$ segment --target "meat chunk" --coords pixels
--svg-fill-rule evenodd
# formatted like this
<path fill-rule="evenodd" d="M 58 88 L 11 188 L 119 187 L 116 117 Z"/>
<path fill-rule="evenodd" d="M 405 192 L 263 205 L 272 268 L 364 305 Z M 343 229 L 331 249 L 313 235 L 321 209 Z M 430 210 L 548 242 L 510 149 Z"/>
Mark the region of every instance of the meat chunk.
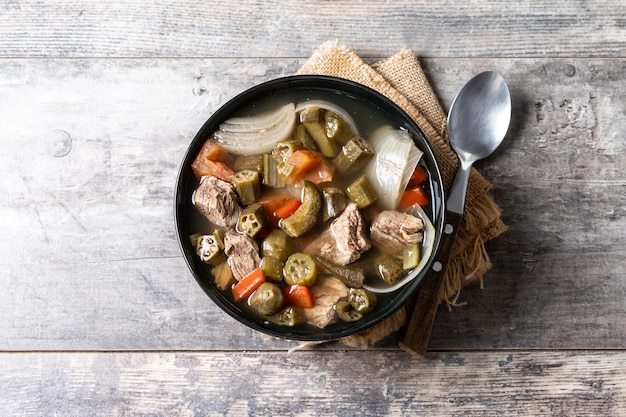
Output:
<path fill-rule="evenodd" d="M 370 236 L 374 245 L 381 249 L 384 253 L 397 254 L 410 244 L 422 242 L 424 226 L 422 219 L 409 214 L 396 211 L 387 210 L 379 213 L 374 219 L 372 223 Z"/>
<path fill-rule="evenodd" d="M 339 299 L 348 296 L 349 290 L 347 286 L 342 283 L 339 279 L 332 276 L 319 277 L 317 282 L 311 289 L 312 294 L 315 302 L 314 307 L 303 309 L 306 322 L 319 328 L 323 328 L 337 321 L 337 317 L 334 306 Z"/>
<path fill-rule="evenodd" d="M 233 276 L 239 281 L 260 266 L 261 260 L 259 256 L 259 250 L 258 245 L 255 240 L 246 235 L 240 234 L 233 230 L 229 230 L 224 237 L 224 251 L 228 258 L 228 265 L 230 266 Z"/>
<path fill-rule="evenodd" d="M 238 203 L 238 198 L 234 186 L 227 182 L 212 176 L 205 176 L 198 187 L 195 191 L 193 197 L 193 203 L 210 222 L 221 227 L 231 227 L 235 225 L 242 210 Z"/>
<path fill-rule="evenodd" d="M 371 243 L 367 235 L 362 215 L 354 203 L 350 203 L 345 209 L 340 216 L 333 221 L 327 230 L 322 233 L 318 238 L 306 248 L 306 252 L 322 256 L 334 262 L 342 265 L 346 265 L 358 259 L 362 253 L 371 248 Z"/>

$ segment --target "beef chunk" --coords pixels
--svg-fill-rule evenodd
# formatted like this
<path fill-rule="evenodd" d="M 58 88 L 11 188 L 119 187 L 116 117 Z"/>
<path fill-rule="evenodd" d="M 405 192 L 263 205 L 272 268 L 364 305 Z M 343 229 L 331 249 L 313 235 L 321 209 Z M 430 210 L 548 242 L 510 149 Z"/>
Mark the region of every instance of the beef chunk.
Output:
<path fill-rule="evenodd" d="M 334 307 L 336 303 L 340 298 L 348 296 L 349 288 L 338 279 L 332 276 L 319 277 L 315 285 L 310 288 L 315 301 L 314 307 L 303 309 L 307 323 L 311 324 L 319 328 L 323 328 L 337 320 L 337 316 Z"/>
<path fill-rule="evenodd" d="M 238 198 L 234 186 L 229 183 L 212 176 L 207 176 L 202 179 L 200 184 L 194 193 L 193 199 L 193 203 L 210 222 L 221 227 L 231 227 L 235 225 L 242 210 L 238 203 Z"/>
<path fill-rule="evenodd" d="M 260 266 L 261 260 L 259 256 L 259 250 L 258 245 L 255 240 L 246 235 L 240 234 L 233 230 L 229 230 L 224 237 L 224 251 L 228 258 L 228 264 L 232 271 L 234 277 L 239 281 Z"/>
<path fill-rule="evenodd" d="M 418 217 L 402 212 L 388 210 L 380 213 L 375 217 L 372 223 L 370 236 L 374 245 L 381 249 L 384 253 L 397 254 L 410 244 L 422 242 L 424 226 L 422 219 Z"/>
<path fill-rule="evenodd" d="M 372 246 L 366 234 L 363 218 L 355 203 L 350 203 L 345 209 L 342 214 L 333 221 L 327 230 L 322 233 L 313 243 L 306 248 L 306 252 L 320 255 L 334 262 L 342 265 L 346 265 L 356 260 L 367 250 Z"/>

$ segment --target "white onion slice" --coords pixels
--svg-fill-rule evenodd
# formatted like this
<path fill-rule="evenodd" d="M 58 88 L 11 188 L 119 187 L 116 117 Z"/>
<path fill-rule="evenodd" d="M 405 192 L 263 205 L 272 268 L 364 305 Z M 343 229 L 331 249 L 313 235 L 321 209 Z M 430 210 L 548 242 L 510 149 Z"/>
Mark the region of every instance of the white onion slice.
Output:
<path fill-rule="evenodd" d="M 297 104 L 296 107 L 295 112 L 298 113 L 308 107 L 317 107 L 334 112 L 338 116 L 349 126 L 355 136 L 359 136 L 359 133 L 356 124 L 353 119 L 348 113 L 347 111 L 333 103 L 323 100 L 310 100 Z"/>
<path fill-rule="evenodd" d="M 394 129 L 389 126 L 384 126 L 375 131 L 369 140 L 375 150 L 375 155 L 365 168 L 365 173 L 370 183 L 378 195 L 378 201 L 381 209 L 395 210 L 401 194 L 405 189 L 411 176 L 423 154 L 416 146 L 408 132 Z"/>
<path fill-rule="evenodd" d="M 289 115 L 291 111 L 290 107 L 295 105 L 291 104 L 287 104 L 274 111 L 258 115 L 247 117 L 234 117 L 227 120 L 220 125 L 220 129 L 231 132 L 250 132 L 259 130 L 278 123 Z"/>
<path fill-rule="evenodd" d="M 219 126 L 218 130 L 213 135 L 217 143 L 229 152 L 240 155 L 251 155 L 271 152 L 271 151 L 278 142 L 286 140 L 291 134 L 294 128 L 296 120 L 295 113 L 295 104 L 289 103 L 271 112 L 249 117 L 235 117 L 227 120 Z"/>
<path fill-rule="evenodd" d="M 405 276 L 392 285 L 388 285 L 381 279 L 366 283 L 362 286 L 368 290 L 377 293 L 387 293 L 392 292 L 402 287 L 415 279 L 424 268 L 430 257 L 434 249 L 435 229 L 429 218 L 422 208 L 418 203 L 408 208 L 405 213 L 413 215 L 422 219 L 425 228 L 423 233 L 422 250 L 420 261 L 416 267 Z"/>

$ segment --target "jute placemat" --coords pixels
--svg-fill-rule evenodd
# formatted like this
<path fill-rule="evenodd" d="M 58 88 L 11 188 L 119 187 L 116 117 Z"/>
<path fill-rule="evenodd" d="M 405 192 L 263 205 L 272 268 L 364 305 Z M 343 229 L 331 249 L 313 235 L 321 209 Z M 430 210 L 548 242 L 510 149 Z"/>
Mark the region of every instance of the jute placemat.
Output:
<path fill-rule="evenodd" d="M 447 118 L 417 59 L 411 50 L 405 50 L 373 65 L 368 65 L 350 48 L 335 41 L 328 41 L 320 46 L 300 70 L 298 74 L 315 74 L 341 77 L 363 84 L 390 98 L 410 115 L 422 130 L 432 147 L 441 166 L 446 192 L 451 187 L 459 161 L 449 145 L 447 133 Z M 482 277 L 492 265 L 484 244 L 504 232 L 506 228 L 500 217 L 500 211 L 490 193 L 492 186 L 476 169 L 472 169 L 469 180 L 464 214 L 453 248 L 440 300 L 456 306 L 462 287 L 478 281 L 482 288 Z M 406 308 L 401 308 L 398 312 L 378 325 L 360 334 L 342 339 L 344 343 L 353 346 L 366 346 L 377 342 L 391 333 L 400 329 L 406 320 Z"/>

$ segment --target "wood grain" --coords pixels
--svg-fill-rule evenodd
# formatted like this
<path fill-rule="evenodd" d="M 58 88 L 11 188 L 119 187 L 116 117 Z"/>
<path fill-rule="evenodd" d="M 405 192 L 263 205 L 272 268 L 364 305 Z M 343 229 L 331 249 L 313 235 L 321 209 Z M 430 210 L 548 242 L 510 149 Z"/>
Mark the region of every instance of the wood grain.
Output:
<path fill-rule="evenodd" d="M 0 350 L 284 349 L 294 345 L 253 333 L 223 313 L 204 296 L 189 274 L 178 250 L 173 221 L 173 192 L 178 167 L 187 145 L 204 120 L 227 99 L 255 83 L 296 72 L 303 59 L 129 59 L 0 59 L 0 114 L 4 123 L 0 138 L 0 231 L 0 285 L 5 293 L 0 308 Z M 422 64 L 446 108 L 459 87 L 474 74 L 485 69 L 499 70 L 511 86 L 514 108 L 512 126 L 501 150 L 477 166 L 495 184 L 494 192 L 510 230 L 488 247 L 494 266 L 485 279 L 485 289 L 469 288 L 461 297 L 470 305 L 449 312 L 440 309 L 431 344 L 434 349 L 529 348 L 622 348 L 626 338 L 623 237 L 626 178 L 623 133 L 626 129 L 622 81 L 625 65 L 622 59 L 425 59 Z M 382 346 L 395 346 L 393 339 Z"/>
<path fill-rule="evenodd" d="M 329 39 L 339 39 L 355 48 L 365 56 L 386 57 L 393 51 L 408 47 L 427 57 L 607 57 L 623 56 L 626 44 L 623 27 L 624 4 L 621 0 L 592 0 L 573 2 L 513 2 L 502 0 L 486 2 L 458 2 L 449 0 L 434 2 L 406 0 L 390 2 L 359 1 L 303 2 L 294 0 L 271 2 L 249 0 L 237 2 L 213 1 L 209 7 L 203 2 L 174 2 L 116 1 L 95 3 L 76 0 L 49 2 L 6 0 L 0 3 L 0 57 L 10 57 L 307 57 L 315 47 Z"/>
<path fill-rule="evenodd" d="M 139 416 L 327 416 L 427 415 L 432 416 L 626 416 L 626 251 L 623 238 L 626 221 L 626 119 L 624 3 L 620 0 L 594 0 L 543 2 L 477 1 L 255 1 L 56 1 L 0 0 L 0 347 L 0 416 Z M 321 43 L 335 38 L 372 62 L 412 47 L 446 110 L 459 88 L 477 72 L 496 69 L 507 79 L 513 97 L 513 120 L 503 147 L 476 167 L 495 184 L 493 192 L 510 230 L 487 246 L 494 266 L 479 286 L 466 287 L 459 300 L 468 304 L 451 311 L 440 307 L 426 360 L 417 361 L 397 348 L 397 334 L 368 349 L 348 348 L 336 342 L 287 353 L 296 343 L 264 337 L 235 321 L 210 302 L 193 280 L 179 252 L 173 221 L 174 187 L 178 166 L 193 135 L 210 114 L 235 94 L 262 81 L 294 73 Z"/>
<path fill-rule="evenodd" d="M 263 354 L 239 352 L 187 353 L 81 353 L 69 355 L 60 353 L 0 354 L 0 392 L 3 400 L 0 404 L 1 415 L 37 416 L 45 409 L 62 415 L 137 416 L 269 416 L 329 416 L 433 415 L 452 416 L 572 416 L 623 416 L 626 408 L 626 353 L 566 352 L 531 353 L 511 352 L 475 353 L 437 353 L 417 362 L 403 352 L 370 352 L 353 352 L 267 352 Z"/>

